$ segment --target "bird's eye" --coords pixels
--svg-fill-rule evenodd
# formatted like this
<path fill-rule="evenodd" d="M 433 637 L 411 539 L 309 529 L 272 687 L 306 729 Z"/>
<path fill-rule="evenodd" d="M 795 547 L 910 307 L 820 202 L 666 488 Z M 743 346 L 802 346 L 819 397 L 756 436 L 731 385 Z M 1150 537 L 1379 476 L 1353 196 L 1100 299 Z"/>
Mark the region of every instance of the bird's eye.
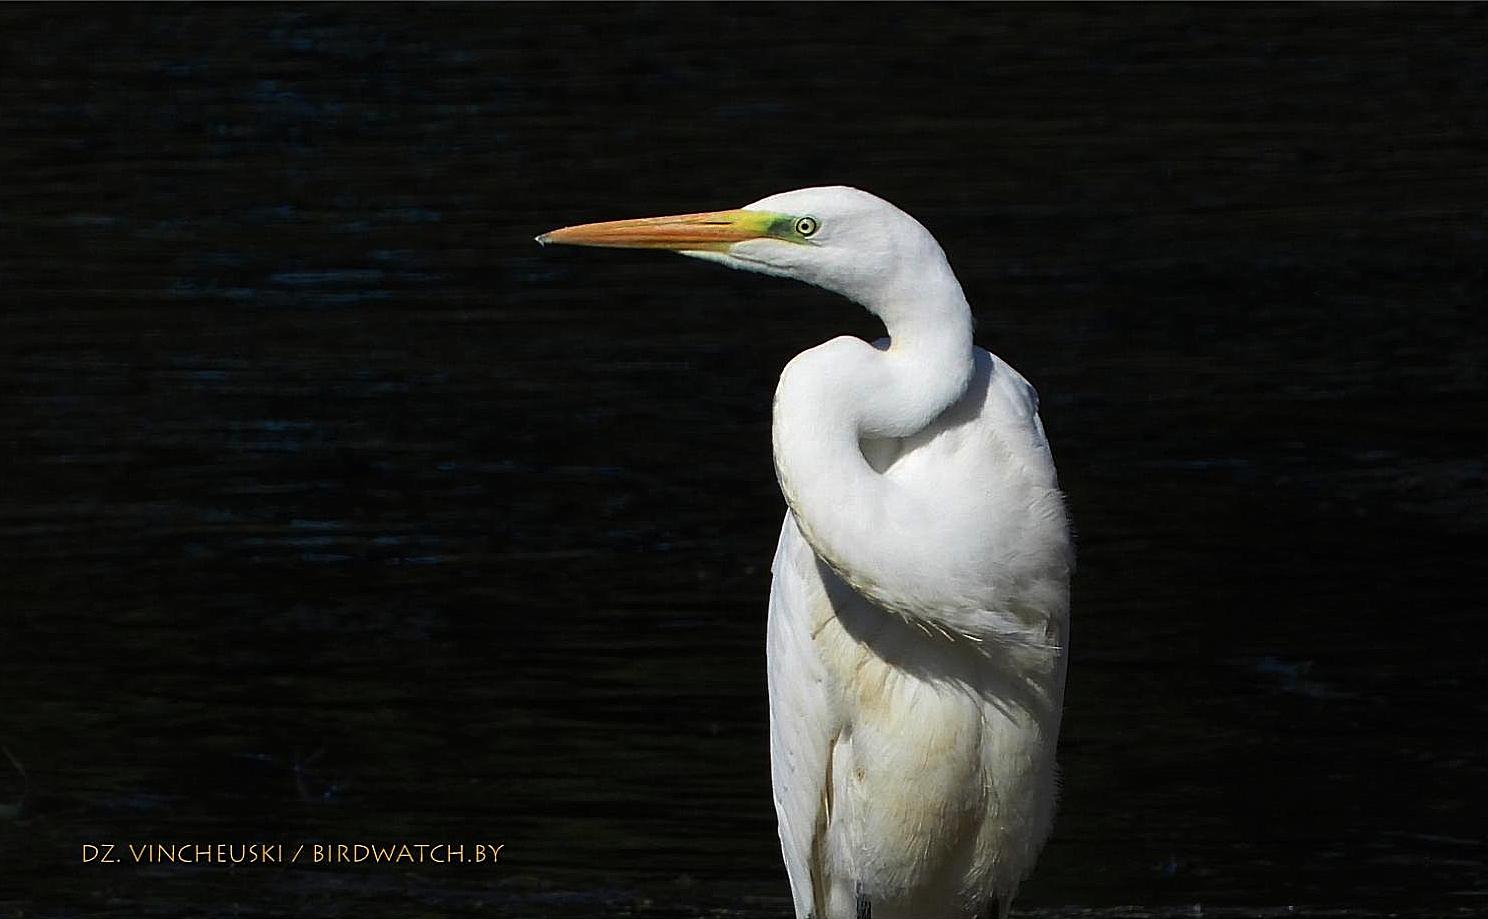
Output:
<path fill-rule="evenodd" d="M 808 237 L 814 234 L 819 228 L 819 221 L 813 217 L 806 216 L 797 219 L 794 225 L 795 230 L 801 237 Z"/>

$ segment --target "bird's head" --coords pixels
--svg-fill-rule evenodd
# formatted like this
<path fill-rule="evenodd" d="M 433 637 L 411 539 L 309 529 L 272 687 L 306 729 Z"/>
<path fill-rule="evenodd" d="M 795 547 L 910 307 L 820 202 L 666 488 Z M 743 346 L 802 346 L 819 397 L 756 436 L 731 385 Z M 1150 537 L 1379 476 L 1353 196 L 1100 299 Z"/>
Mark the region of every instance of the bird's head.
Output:
<path fill-rule="evenodd" d="M 797 279 L 836 292 L 879 312 L 912 299 L 927 266 L 943 267 L 950 276 L 941 247 L 921 224 L 895 206 L 871 194 L 850 187 L 834 186 L 803 189 L 772 195 L 735 210 L 611 221 L 563 228 L 536 237 L 539 243 L 611 247 L 664 249 L 742 269 Z"/>

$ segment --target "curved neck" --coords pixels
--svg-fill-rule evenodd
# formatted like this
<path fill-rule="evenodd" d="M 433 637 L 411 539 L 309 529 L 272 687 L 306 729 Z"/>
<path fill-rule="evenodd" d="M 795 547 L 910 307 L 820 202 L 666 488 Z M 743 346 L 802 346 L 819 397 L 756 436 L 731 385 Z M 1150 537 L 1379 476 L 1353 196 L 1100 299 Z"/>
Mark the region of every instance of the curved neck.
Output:
<path fill-rule="evenodd" d="M 837 338 L 797 356 L 782 374 L 775 401 L 773 431 L 776 468 L 781 488 L 802 532 L 817 554 L 862 594 L 889 610 L 931 621 L 949 604 L 941 586 L 925 576 L 917 551 L 905 551 L 906 542 L 933 529 L 935 510 L 870 468 L 859 445 L 864 438 L 905 437 L 921 431 L 965 394 L 976 369 L 969 307 L 948 267 L 942 277 L 927 278 L 917 302 L 882 302 L 867 305 L 885 320 L 891 339 L 883 351 L 852 337 Z"/>
<path fill-rule="evenodd" d="M 868 357 L 852 380 L 838 392 L 838 410 L 851 406 L 859 437 L 907 437 L 920 431 L 960 398 L 970 382 L 975 367 L 971 312 L 959 285 L 946 269 L 946 280 L 921 288 L 919 301 L 879 306 L 873 309 L 884 321 L 889 338 L 887 349 Z"/>

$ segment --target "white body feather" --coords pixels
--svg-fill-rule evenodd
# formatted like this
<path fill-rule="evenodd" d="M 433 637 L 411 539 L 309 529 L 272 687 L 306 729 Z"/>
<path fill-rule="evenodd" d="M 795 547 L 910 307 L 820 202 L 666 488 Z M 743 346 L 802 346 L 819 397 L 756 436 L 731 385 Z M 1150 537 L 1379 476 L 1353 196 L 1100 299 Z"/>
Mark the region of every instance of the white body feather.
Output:
<path fill-rule="evenodd" d="M 866 458 L 886 481 L 943 516 L 942 527 L 965 527 L 960 539 L 948 532 L 933 545 L 943 553 L 979 552 L 982 577 L 1027 588 L 1007 596 L 1010 614 L 1025 631 L 1036 628 L 1045 641 L 1035 646 L 1006 645 L 936 628 L 936 618 L 893 614 L 870 601 L 817 557 L 788 512 L 775 557 L 768 630 L 772 771 L 780 832 L 797 918 L 854 919 L 858 894 L 868 897 L 874 919 L 946 919 L 979 916 L 993 897 L 1007 906 L 1050 830 L 1056 793 L 1054 756 L 1061 712 L 1068 619 L 1068 579 L 1072 558 L 1065 515 L 1031 387 L 1011 368 L 983 350 L 977 352 L 975 375 L 963 398 L 925 429 L 905 440 L 864 443 Z M 909 543 L 916 533 L 883 533 L 884 542 Z"/>

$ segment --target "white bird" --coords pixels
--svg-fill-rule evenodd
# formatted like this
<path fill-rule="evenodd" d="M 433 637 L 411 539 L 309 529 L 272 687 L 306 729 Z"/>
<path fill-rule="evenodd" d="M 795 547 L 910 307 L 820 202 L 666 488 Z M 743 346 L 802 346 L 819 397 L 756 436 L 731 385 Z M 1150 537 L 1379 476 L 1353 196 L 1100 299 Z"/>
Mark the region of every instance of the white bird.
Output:
<path fill-rule="evenodd" d="M 737 210 L 589 224 L 545 233 L 538 242 L 666 249 L 738 268 L 802 280 L 855 300 L 883 321 L 889 337 L 872 344 L 844 335 L 799 354 L 783 370 L 774 400 L 773 441 L 777 478 L 788 507 L 773 564 L 767 635 L 772 773 L 781 844 L 798 919 L 1002 919 L 1050 831 L 1056 798 L 1055 749 L 1062 711 L 1073 553 L 1066 513 L 1032 387 L 1009 365 L 973 344 L 971 310 L 939 244 L 919 222 L 882 199 L 845 186 L 778 193 Z"/>

